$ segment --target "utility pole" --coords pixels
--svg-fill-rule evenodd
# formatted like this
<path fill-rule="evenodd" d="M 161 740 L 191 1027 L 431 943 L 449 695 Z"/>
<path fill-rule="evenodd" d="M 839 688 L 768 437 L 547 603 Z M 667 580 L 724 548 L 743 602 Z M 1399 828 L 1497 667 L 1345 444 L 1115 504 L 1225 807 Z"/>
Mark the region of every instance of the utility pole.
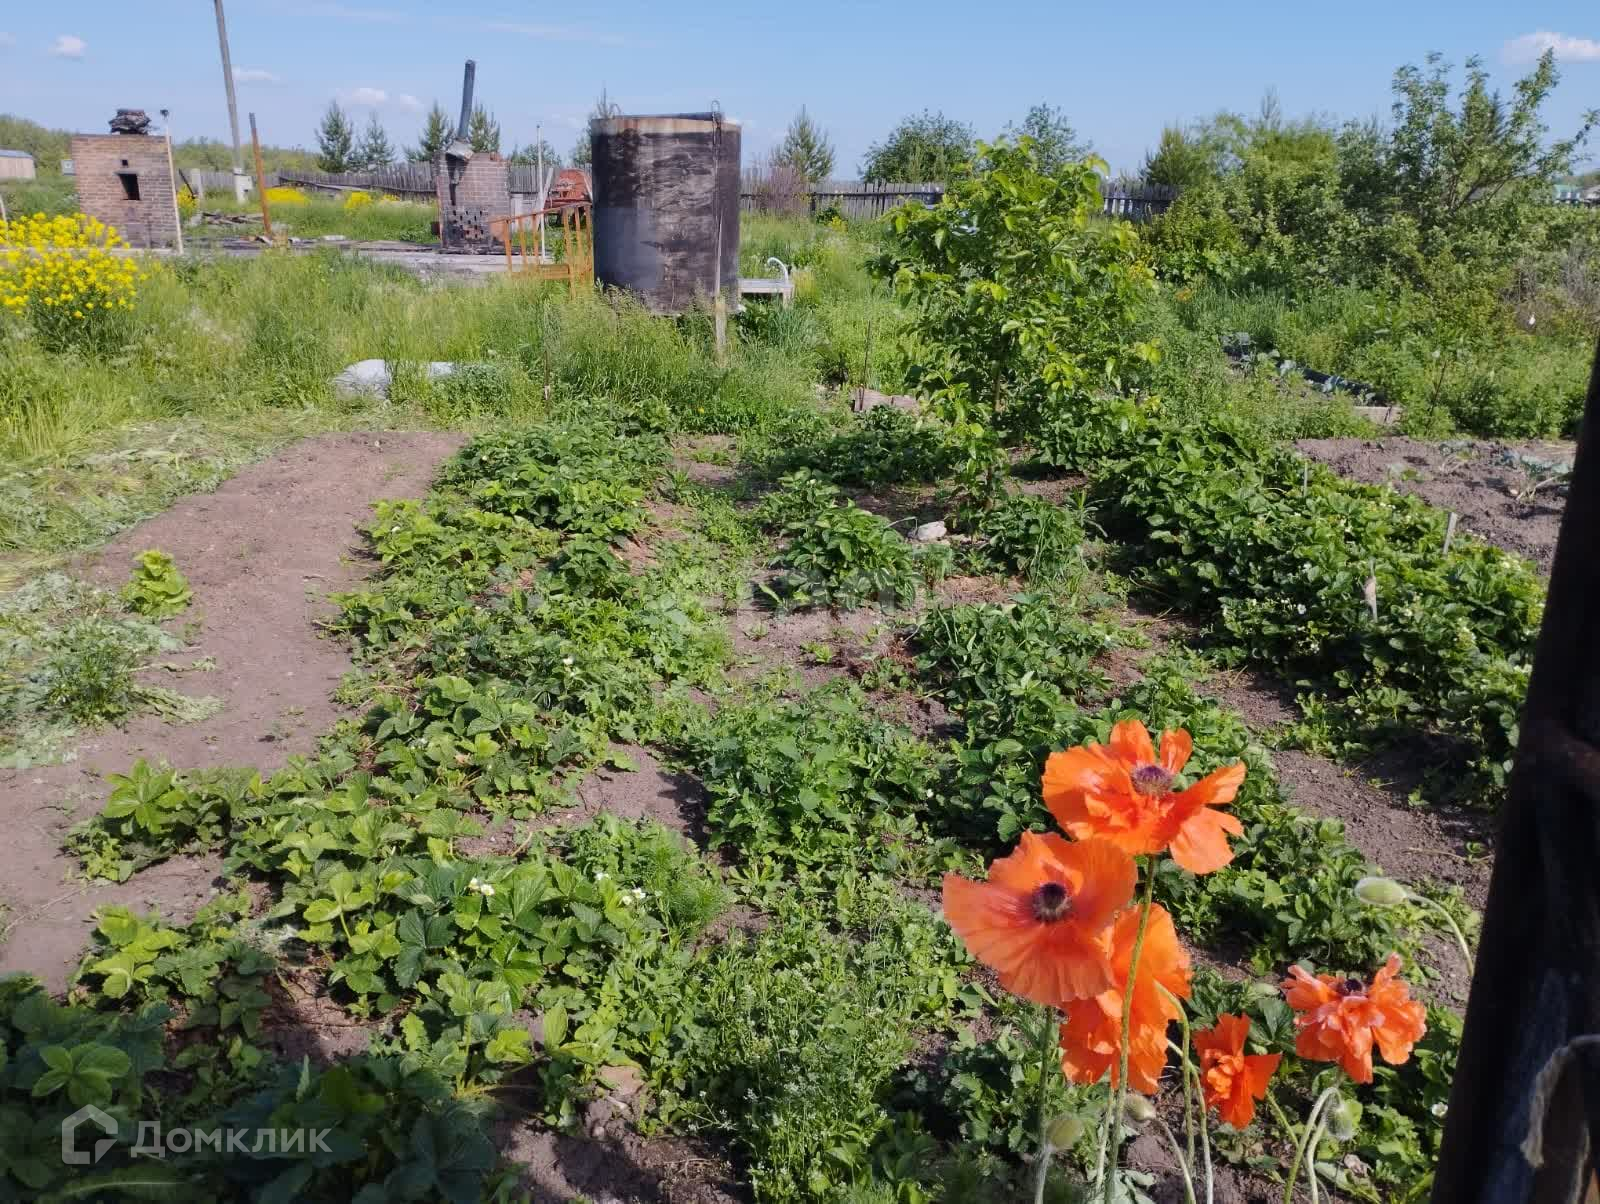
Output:
<path fill-rule="evenodd" d="M 222 65 L 226 91 L 232 141 L 232 172 L 235 200 L 241 203 L 245 198 L 246 187 L 241 148 L 234 79 L 222 0 L 215 0 L 215 11 Z"/>

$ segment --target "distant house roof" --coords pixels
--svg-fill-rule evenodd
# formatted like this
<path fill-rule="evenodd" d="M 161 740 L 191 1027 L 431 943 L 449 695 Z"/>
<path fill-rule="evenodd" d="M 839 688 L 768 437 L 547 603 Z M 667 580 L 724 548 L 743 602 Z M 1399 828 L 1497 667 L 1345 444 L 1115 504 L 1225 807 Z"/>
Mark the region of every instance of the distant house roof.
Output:
<path fill-rule="evenodd" d="M 20 150 L 0 149 L 0 157 L 13 158 L 20 158 L 33 159 L 32 153 Z"/>

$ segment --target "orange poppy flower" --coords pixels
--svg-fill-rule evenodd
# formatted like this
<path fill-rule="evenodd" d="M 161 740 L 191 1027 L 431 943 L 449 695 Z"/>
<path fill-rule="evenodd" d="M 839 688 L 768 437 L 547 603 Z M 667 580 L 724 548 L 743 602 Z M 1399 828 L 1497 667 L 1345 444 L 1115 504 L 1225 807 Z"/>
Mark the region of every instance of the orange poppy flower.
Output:
<path fill-rule="evenodd" d="M 1105 841 L 1068 842 L 1059 835 L 1026 832 L 1015 852 L 992 863 L 987 882 L 974 882 L 954 874 L 944 875 L 943 914 L 974 956 L 998 971 L 1002 987 L 1024 998 L 1051 1006 L 1097 994 L 1111 985 L 1109 924 L 1133 896 L 1137 871 L 1131 857 Z"/>
<path fill-rule="evenodd" d="M 1408 986 L 1397 979 L 1401 960 L 1393 953 L 1369 985 L 1356 978 L 1341 980 L 1329 975 L 1313 976 L 1298 966 L 1292 966 L 1282 986 L 1289 1004 L 1298 1012 L 1296 1052 L 1307 1059 L 1338 1062 L 1355 1083 L 1372 1082 L 1372 1049 L 1375 1042 L 1384 1061 L 1396 1066 L 1407 1061 L 1414 1043 L 1425 1033 L 1425 1005 L 1410 998 Z"/>
<path fill-rule="evenodd" d="M 1243 762 L 1218 770 L 1177 793 L 1171 787 L 1192 753 L 1192 738 L 1182 729 L 1163 731 L 1159 759 L 1145 725 L 1136 719 L 1115 724 L 1108 745 L 1091 743 L 1049 755 L 1042 780 L 1044 802 L 1066 832 L 1078 839 L 1094 837 L 1110 840 L 1132 856 L 1170 851 L 1173 861 L 1194 873 L 1205 874 L 1226 865 L 1233 856 L 1226 837 L 1242 835 L 1243 826 L 1235 816 L 1212 809 L 1232 802 L 1247 772 Z"/>
<path fill-rule="evenodd" d="M 1167 1061 L 1167 1026 L 1180 1015 L 1179 1005 L 1165 993 L 1187 999 L 1190 988 L 1190 958 L 1179 943 L 1171 915 L 1159 905 L 1152 905 L 1134 985 L 1130 1023 L 1129 1085 L 1141 1093 L 1154 1094 Z M 1060 1029 L 1063 1072 L 1077 1083 L 1094 1084 L 1110 1071 L 1114 1087 L 1117 1081 L 1124 991 L 1139 921 L 1138 910 L 1130 910 L 1119 917 L 1112 935 L 1114 986 L 1098 996 L 1065 1005 L 1066 1020 Z"/>
<path fill-rule="evenodd" d="M 1193 1046 L 1197 1055 L 1205 1103 L 1208 1108 L 1216 1108 L 1222 1120 L 1241 1131 L 1253 1120 L 1255 1101 L 1265 1097 L 1269 1082 L 1281 1060 L 1281 1055 L 1248 1055 L 1243 1052 L 1251 1024 L 1246 1016 L 1220 1014 L 1214 1028 L 1194 1033 Z"/>

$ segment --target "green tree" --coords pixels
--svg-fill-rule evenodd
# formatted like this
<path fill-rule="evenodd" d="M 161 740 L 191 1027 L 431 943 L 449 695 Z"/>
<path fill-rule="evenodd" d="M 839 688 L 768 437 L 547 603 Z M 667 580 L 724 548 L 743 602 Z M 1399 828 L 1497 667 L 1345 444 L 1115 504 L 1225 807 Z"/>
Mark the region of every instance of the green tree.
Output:
<path fill-rule="evenodd" d="M 1141 175 L 1145 183 L 1184 189 L 1215 179 L 1221 172 L 1221 149 L 1198 129 L 1169 125 L 1164 127 L 1156 150 L 1147 153 Z"/>
<path fill-rule="evenodd" d="M 70 156 L 70 131 L 47 128 L 23 117 L 0 113 L 0 147 L 26 151 L 34 157 L 36 169 L 42 173 L 59 171 L 61 159 Z"/>
<path fill-rule="evenodd" d="M 331 173 L 338 173 L 350 170 L 354 155 L 354 131 L 348 116 L 335 99 L 330 102 L 317 131 L 319 150 L 317 163 L 320 170 Z"/>
<path fill-rule="evenodd" d="M 538 164 L 540 147 L 543 147 L 543 163 L 547 169 L 554 167 L 558 169 L 562 166 L 562 157 L 548 140 L 541 141 L 514 148 L 507 158 L 511 164 L 534 166 Z"/>
<path fill-rule="evenodd" d="M 569 156 L 570 161 L 574 166 L 588 168 L 592 163 L 592 143 L 587 121 Z M 599 119 L 603 120 L 620 114 L 620 106 L 610 100 L 608 93 L 604 88 L 590 112 L 589 120 Z"/>
<path fill-rule="evenodd" d="M 1092 153 L 1092 143 L 1081 139 L 1063 109 L 1041 102 L 1031 107 L 1020 125 L 1008 123 L 1004 133 L 1013 140 L 1026 136 L 1032 140 L 1040 171 L 1052 175 L 1068 164 L 1078 162 Z"/>
<path fill-rule="evenodd" d="M 893 213 L 889 248 L 872 266 L 912 305 L 921 355 L 911 383 L 950 427 L 953 440 L 963 449 L 962 480 L 968 495 L 991 501 L 1005 463 L 1006 438 L 1025 438 L 1046 415 L 1081 407 L 1095 392 L 1121 390 L 1158 355 L 1154 345 L 1132 341 L 1139 313 L 1155 282 L 1141 256 L 1139 237 L 1130 223 L 1090 221 L 1101 205 L 1099 160 L 1091 158 L 1048 175 L 1039 170 L 1031 140 L 979 146 L 979 170 L 952 182 L 937 207 L 903 206 Z"/>
<path fill-rule="evenodd" d="M 1489 87 L 1487 73 L 1476 56 L 1465 61 L 1465 82 L 1456 105 L 1452 107 L 1451 67 L 1436 53 L 1428 56 L 1426 71 L 1409 64 L 1395 72 L 1394 128 L 1383 155 L 1395 207 L 1412 217 L 1424 232 L 1456 222 L 1504 201 L 1529 199 L 1571 172 L 1576 153 L 1585 142 L 1600 116 L 1594 109 L 1583 115 L 1578 131 L 1571 137 L 1551 141 L 1540 111 L 1560 78 L 1552 51 L 1546 51 L 1530 74 L 1517 82 L 1509 102 Z"/>
<path fill-rule="evenodd" d="M 468 138 L 474 151 L 479 152 L 496 152 L 500 151 L 501 137 L 500 123 L 480 104 L 474 108 L 469 119 Z"/>
<path fill-rule="evenodd" d="M 451 140 L 453 133 L 448 117 L 440 104 L 435 100 L 430 108 L 419 136 L 418 144 L 407 152 L 407 158 L 414 162 L 432 162 Z"/>
<path fill-rule="evenodd" d="M 942 114 L 925 110 L 920 114 L 905 117 L 883 142 L 870 145 L 864 163 L 863 174 L 867 182 L 897 182 L 952 181 L 967 170 L 974 156 L 975 136 L 971 126 Z"/>
<path fill-rule="evenodd" d="M 396 158 L 395 150 L 375 110 L 371 114 L 353 156 L 354 161 L 362 170 L 374 170 L 389 166 Z"/>
<path fill-rule="evenodd" d="M 834 149 L 825 131 L 810 118 L 806 108 L 803 106 L 788 128 L 786 134 L 774 157 L 774 163 L 789 166 L 808 184 L 825 181 L 832 176 L 835 162 Z"/>

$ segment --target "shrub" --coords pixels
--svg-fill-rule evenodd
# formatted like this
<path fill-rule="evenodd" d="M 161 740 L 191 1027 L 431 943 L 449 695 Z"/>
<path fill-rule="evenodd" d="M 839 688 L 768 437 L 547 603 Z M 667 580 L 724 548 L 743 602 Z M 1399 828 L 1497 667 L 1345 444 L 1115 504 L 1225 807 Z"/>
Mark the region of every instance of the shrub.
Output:
<path fill-rule="evenodd" d="M 893 406 L 877 406 L 855 419 L 846 430 L 823 443 L 784 450 L 768 471 L 808 468 L 840 484 L 873 487 L 889 484 L 937 482 L 950 472 L 957 454 L 943 425 Z"/>
<path fill-rule="evenodd" d="M 140 284 L 150 273 L 137 258 L 117 256 L 111 252 L 127 246 L 112 227 L 81 214 L 49 218 L 40 213 L 0 223 L 0 314 L 28 318 L 43 338 L 52 344 L 93 343 L 108 337 L 117 327 L 119 314 L 131 308 Z"/>
<path fill-rule="evenodd" d="M 991 507 L 978 513 L 973 524 L 982 541 L 979 554 L 991 565 L 1034 581 L 1059 579 L 1083 562 L 1084 525 L 1079 514 L 1046 499 L 1018 493 L 1008 495 Z"/>
<path fill-rule="evenodd" d="M 914 599 L 920 576 L 911 545 L 882 519 L 848 501 L 786 524 L 782 532 L 786 542 L 773 563 L 789 572 L 781 584 L 784 598 L 791 605 L 807 606 L 820 604 L 851 609 L 871 600 L 885 607 L 899 607 Z"/>

